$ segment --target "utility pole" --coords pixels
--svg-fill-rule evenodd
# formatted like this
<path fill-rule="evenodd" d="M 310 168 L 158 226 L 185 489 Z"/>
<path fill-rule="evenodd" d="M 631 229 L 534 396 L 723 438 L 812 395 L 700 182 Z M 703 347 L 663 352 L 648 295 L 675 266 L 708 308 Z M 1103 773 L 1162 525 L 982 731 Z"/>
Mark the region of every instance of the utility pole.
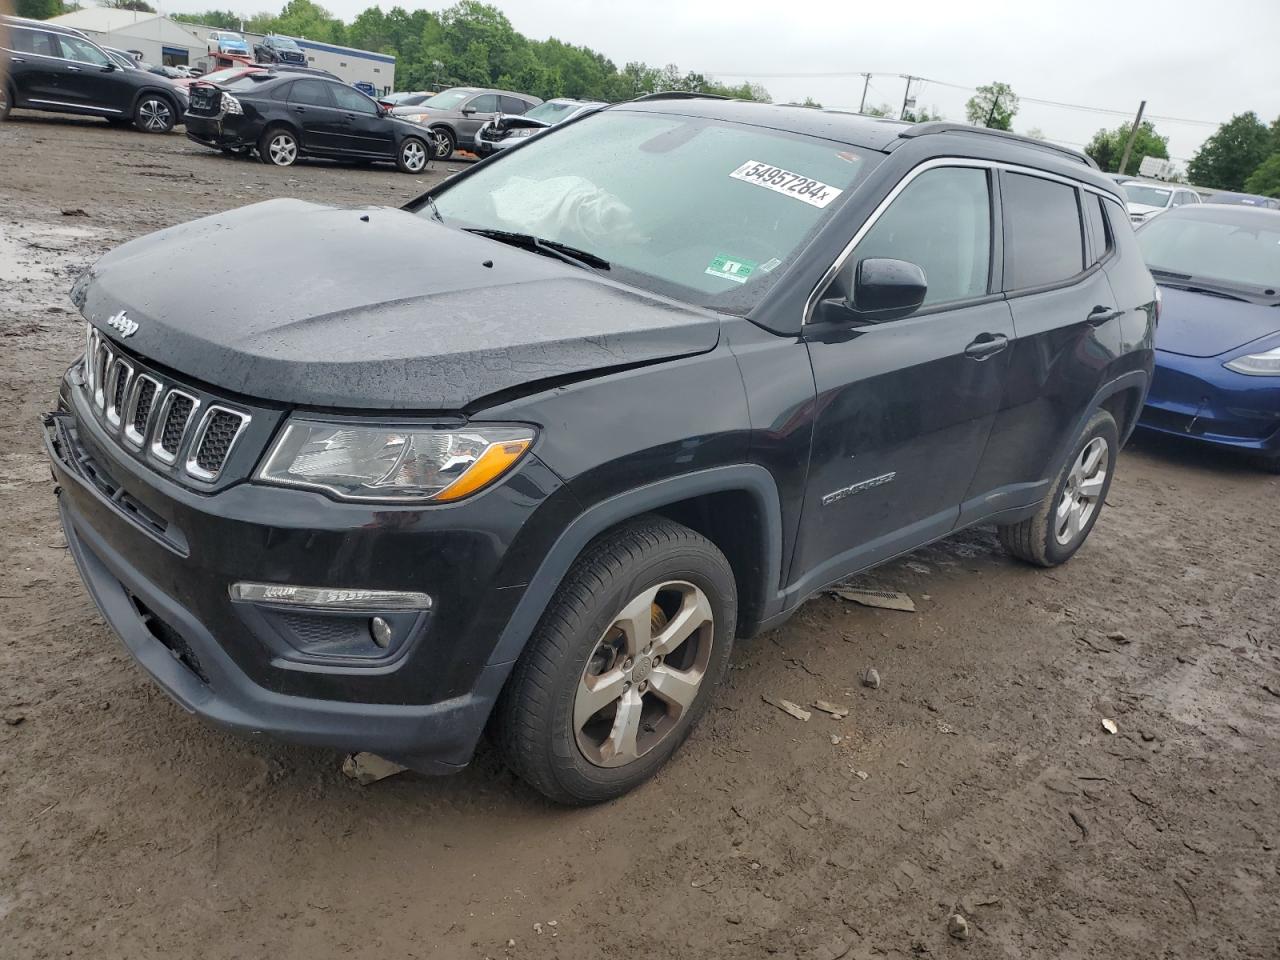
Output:
<path fill-rule="evenodd" d="M 1118 171 L 1119 174 L 1124 175 L 1125 171 L 1138 130 L 1141 123 L 1146 104 L 1144 99 L 1140 104 L 1132 127 L 1123 152 Z"/>
<path fill-rule="evenodd" d="M 863 90 L 859 113 L 865 113 L 865 105 L 869 87 L 870 73 L 863 73 L 864 79 L 864 88 Z"/>
<path fill-rule="evenodd" d="M 993 98 L 993 102 L 984 126 L 990 128 L 1000 101 L 1001 94 L 997 93 Z"/>
<path fill-rule="evenodd" d="M 908 105 L 910 102 L 910 90 L 911 84 L 916 78 L 910 75 L 902 75 L 906 81 L 906 89 L 904 93 L 904 98 L 899 120 L 905 120 L 905 117 Z"/>

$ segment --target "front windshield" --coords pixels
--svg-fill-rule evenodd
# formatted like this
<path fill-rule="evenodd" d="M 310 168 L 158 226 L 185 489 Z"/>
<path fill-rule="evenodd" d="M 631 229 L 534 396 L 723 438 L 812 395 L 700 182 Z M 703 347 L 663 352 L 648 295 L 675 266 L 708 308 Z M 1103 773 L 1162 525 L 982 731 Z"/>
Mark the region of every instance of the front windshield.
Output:
<path fill-rule="evenodd" d="M 475 91 L 463 89 L 455 89 L 442 92 L 422 102 L 421 106 L 439 110 L 453 110 L 463 101 L 473 95 Z"/>
<path fill-rule="evenodd" d="M 280 49 L 288 51 L 301 51 L 296 42 L 288 38 L 277 37 L 273 39 L 273 45 Z"/>
<path fill-rule="evenodd" d="M 443 188 L 434 197 L 439 214 L 451 225 L 526 233 L 594 254 L 612 263 L 610 276 L 669 296 L 727 312 L 749 312 L 810 237 L 873 165 L 873 156 L 840 143 L 759 127 L 684 116 L 612 109 L 564 127 Z M 431 216 L 430 204 L 419 215 Z"/>
<path fill-rule="evenodd" d="M 1129 202 L 1141 205 L 1162 208 L 1166 206 L 1172 191 L 1138 184 L 1124 184 L 1123 188 Z"/>
<path fill-rule="evenodd" d="M 525 112 L 523 116 L 550 124 L 555 124 L 577 108 L 580 104 L 570 103 L 545 102 Z"/>
<path fill-rule="evenodd" d="M 1137 236 L 1146 261 L 1152 270 L 1167 271 L 1229 286 L 1275 289 L 1280 288 L 1280 223 L 1265 225 L 1217 222 L 1200 218 L 1181 218 L 1172 213 L 1153 219 L 1138 232 Z"/>

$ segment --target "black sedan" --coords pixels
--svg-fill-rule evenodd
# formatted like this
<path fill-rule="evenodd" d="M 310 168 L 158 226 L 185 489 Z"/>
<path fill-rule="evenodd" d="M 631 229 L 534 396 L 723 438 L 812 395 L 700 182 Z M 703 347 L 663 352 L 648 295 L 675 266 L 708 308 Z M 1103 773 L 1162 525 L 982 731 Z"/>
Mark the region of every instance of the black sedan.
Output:
<path fill-rule="evenodd" d="M 248 153 L 255 150 L 265 164 L 287 167 L 303 156 L 342 159 L 393 161 L 403 173 L 422 174 L 434 149 L 430 132 L 417 125 L 391 117 L 376 102 L 354 88 L 327 77 L 300 77 L 297 73 L 265 69 L 248 74 L 223 85 L 197 82 L 190 87 L 191 104 L 185 116 L 187 134 L 191 140 L 230 153 Z"/>

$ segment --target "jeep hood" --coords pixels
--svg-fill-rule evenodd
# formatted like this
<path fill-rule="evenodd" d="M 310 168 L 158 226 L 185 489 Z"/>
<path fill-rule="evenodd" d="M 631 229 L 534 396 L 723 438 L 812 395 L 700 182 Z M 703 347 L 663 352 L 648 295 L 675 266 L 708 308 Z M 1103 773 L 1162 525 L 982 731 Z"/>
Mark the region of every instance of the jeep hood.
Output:
<path fill-rule="evenodd" d="M 388 410 L 456 411 L 488 395 L 534 382 L 659 361 L 711 350 L 719 340 L 719 321 L 714 314 L 649 295 L 583 269 L 450 228 L 402 210 L 387 208 L 342 209 L 295 200 L 273 200 L 173 227 L 129 242 L 100 259 L 75 285 L 71 296 L 84 315 L 114 341 L 121 337 L 106 321 L 123 310 L 138 329 L 122 344 L 152 362 L 221 390 L 284 404 Z"/>

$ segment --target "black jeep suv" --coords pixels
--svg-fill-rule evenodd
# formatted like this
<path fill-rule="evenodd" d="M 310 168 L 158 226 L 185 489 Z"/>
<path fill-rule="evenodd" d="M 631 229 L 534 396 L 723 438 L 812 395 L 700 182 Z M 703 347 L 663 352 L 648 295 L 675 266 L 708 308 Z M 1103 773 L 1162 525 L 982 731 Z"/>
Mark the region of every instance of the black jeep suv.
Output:
<path fill-rule="evenodd" d="M 79 31 L 45 22 L 0 16 L 0 122 L 13 107 L 54 112 L 100 116 L 117 125 L 132 124 L 146 133 L 167 133 L 179 122 L 187 105 L 186 94 L 164 78 L 140 69 L 124 66 Z"/>
<path fill-rule="evenodd" d="M 72 289 L 87 322 L 87 355 L 69 369 L 45 428 L 68 542 L 90 592 L 133 654 L 182 707 L 222 726 L 347 750 L 370 750 L 430 772 L 466 765 L 486 724 L 518 774 L 551 798 L 580 804 L 616 796 L 643 781 L 669 758 L 714 697 L 735 640 L 776 626 L 820 588 L 975 523 L 995 523 L 1013 556 L 1047 567 L 1070 559 L 1095 525 L 1151 376 L 1158 299 L 1115 185 L 1079 155 L 1023 139 L 945 123 L 911 125 L 741 101 L 648 98 L 589 114 L 450 179 L 404 209 L 345 209 L 292 200 L 268 201 L 139 238 L 102 258 Z"/>

